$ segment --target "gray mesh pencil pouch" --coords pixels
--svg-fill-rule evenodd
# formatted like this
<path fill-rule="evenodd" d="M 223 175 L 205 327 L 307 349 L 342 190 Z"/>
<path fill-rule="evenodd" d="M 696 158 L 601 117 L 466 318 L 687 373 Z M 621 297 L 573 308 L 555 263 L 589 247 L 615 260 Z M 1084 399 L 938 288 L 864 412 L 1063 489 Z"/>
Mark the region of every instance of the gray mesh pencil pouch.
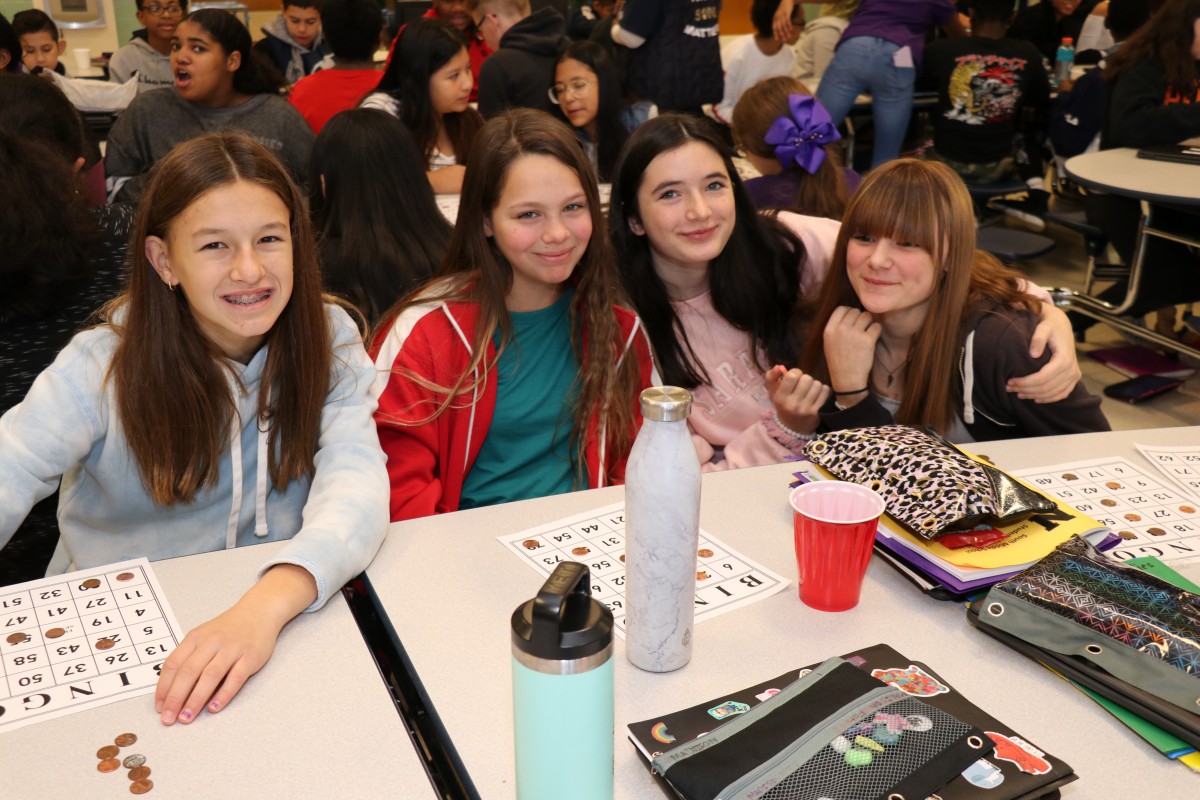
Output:
<path fill-rule="evenodd" d="M 842 659 L 830 659 L 765 702 L 708 733 L 653 758 L 652 766 L 684 800 L 819 800 L 835 797 L 841 800 L 924 800 L 993 749 L 991 741 L 980 729 L 876 679 Z"/>

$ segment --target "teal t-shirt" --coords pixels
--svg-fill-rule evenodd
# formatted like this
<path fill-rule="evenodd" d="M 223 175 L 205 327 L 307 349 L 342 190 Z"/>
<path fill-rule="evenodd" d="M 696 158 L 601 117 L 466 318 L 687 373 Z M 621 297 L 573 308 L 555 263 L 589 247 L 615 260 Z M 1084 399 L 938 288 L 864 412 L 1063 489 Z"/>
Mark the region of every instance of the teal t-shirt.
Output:
<path fill-rule="evenodd" d="M 570 334 L 570 309 L 574 293 L 573 287 L 552 305 L 539 311 L 511 313 L 512 338 L 497 364 L 497 397 L 493 419 L 475 463 L 464 480 L 459 508 L 478 507 L 568 492 L 574 490 L 575 455 L 571 440 L 572 407 L 579 365 L 572 349 Z M 500 343 L 498 330 L 494 342 Z"/>

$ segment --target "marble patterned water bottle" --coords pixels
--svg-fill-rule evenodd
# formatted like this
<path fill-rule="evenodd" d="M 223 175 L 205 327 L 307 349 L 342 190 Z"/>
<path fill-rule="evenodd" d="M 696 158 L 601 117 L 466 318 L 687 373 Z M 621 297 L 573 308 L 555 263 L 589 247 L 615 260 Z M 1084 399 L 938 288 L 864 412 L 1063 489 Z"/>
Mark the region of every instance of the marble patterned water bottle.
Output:
<path fill-rule="evenodd" d="M 681 668 L 690 661 L 693 635 L 700 494 L 700 464 L 686 423 L 693 399 L 687 390 L 676 387 L 654 387 L 641 392 L 642 426 L 631 450 L 626 469 L 626 622 L 625 650 L 629 661 L 645 671 L 666 672 Z"/>

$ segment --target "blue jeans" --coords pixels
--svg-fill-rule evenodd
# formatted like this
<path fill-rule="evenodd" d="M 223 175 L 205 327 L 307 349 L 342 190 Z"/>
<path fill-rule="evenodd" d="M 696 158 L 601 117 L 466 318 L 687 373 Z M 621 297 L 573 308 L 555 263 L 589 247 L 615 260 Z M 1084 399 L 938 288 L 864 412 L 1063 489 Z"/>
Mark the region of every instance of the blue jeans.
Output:
<path fill-rule="evenodd" d="M 826 108 L 835 124 L 840 125 L 861 92 L 871 94 L 875 133 L 872 167 L 899 157 L 912 109 L 912 91 L 916 70 L 911 67 L 895 67 L 892 55 L 901 48 L 894 43 L 875 37 L 855 37 L 840 44 L 818 87 L 817 98 Z"/>

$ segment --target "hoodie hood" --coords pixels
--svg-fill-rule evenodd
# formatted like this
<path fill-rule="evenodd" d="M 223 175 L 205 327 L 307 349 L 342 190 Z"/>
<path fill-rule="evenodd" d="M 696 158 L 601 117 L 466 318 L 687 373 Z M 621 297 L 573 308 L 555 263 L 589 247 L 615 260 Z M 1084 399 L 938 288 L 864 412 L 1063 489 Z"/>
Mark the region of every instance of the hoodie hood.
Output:
<path fill-rule="evenodd" d="M 501 48 L 511 48 L 542 56 L 557 56 L 561 50 L 566 28 L 566 21 L 556 9 L 549 7 L 543 7 L 517 23 L 505 33 L 501 40 Z"/>

